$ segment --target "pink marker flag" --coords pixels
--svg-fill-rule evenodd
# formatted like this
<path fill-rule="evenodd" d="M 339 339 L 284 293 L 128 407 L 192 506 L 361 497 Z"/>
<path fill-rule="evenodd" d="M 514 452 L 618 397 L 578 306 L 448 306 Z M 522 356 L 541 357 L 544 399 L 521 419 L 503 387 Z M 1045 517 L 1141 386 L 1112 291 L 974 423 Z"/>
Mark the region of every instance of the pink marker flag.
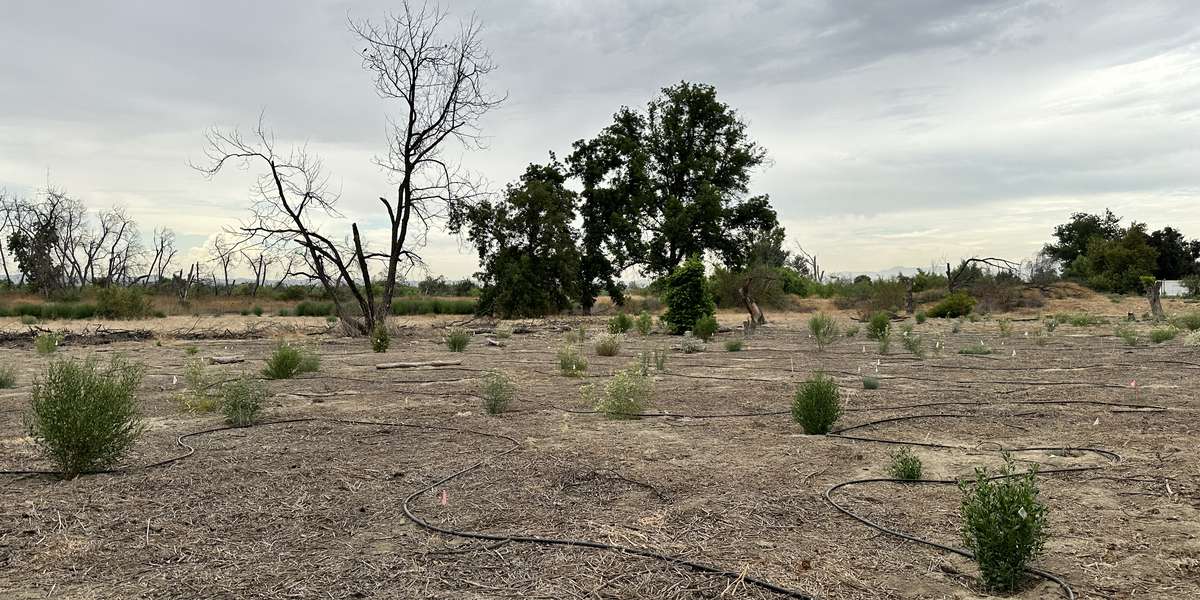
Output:
<path fill-rule="evenodd" d="M 444 506 L 448 506 L 448 494 L 446 489 L 441 489 L 439 496 L 439 501 L 440 505 Z"/>

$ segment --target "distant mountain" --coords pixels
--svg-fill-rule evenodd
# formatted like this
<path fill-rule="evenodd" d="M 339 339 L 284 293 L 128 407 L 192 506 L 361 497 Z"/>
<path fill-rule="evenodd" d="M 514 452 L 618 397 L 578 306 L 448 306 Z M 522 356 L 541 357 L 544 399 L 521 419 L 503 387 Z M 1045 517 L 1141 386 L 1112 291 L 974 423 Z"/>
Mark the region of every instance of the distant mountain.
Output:
<path fill-rule="evenodd" d="M 848 271 L 829 273 L 826 275 L 832 278 L 843 279 L 853 279 L 861 275 L 867 275 L 873 280 L 894 278 L 900 275 L 912 276 L 918 271 L 918 267 L 911 267 L 898 266 L 878 271 Z"/>

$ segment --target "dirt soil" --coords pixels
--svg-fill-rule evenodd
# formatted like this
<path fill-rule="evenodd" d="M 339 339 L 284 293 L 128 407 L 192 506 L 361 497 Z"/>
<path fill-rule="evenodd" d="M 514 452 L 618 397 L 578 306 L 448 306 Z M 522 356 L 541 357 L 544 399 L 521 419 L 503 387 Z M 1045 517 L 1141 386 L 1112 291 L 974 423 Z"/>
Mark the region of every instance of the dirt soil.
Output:
<path fill-rule="evenodd" d="M 748 582 L 746 576 L 818 598 L 986 598 L 970 560 L 873 530 L 839 512 L 824 497 L 830 487 L 849 480 L 883 477 L 894 444 L 805 435 L 786 413 L 797 385 L 818 369 L 836 376 L 845 406 L 841 427 L 901 416 L 944 415 L 890 422 L 853 431 L 856 436 L 954 446 L 915 448 L 930 480 L 968 477 L 976 466 L 1000 464 L 1000 447 L 1092 447 L 1119 453 L 1119 463 L 1092 452 L 1049 450 L 1017 452 L 1017 460 L 1047 469 L 1095 466 L 1093 470 L 1039 476 L 1052 536 L 1037 566 L 1064 579 L 1080 598 L 1200 598 L 1200 421 L 1195 394 L 1200 361 L 1182 337 L 1160 345 L 1125 346 L 1108 325 L 1079 328 L 1064 324 L 1040 338 L 1041 321 L 1032 313 L 1013 316 L 1011 336 L 1001 337 L 996 321 L 965 322 L 955 334 L 950 321 L 932 320 L 916 327 L 929 356 L 918 360 L 897 341 L 886 356 L 860 332 L 819 353 L 800 314 L 784 315 L 748 339 L 743 352 L 725 352 L 721 343 L 741 333 L 720 333 L 701 354 L 682 354 L 677 336 L 629 334 L 619 357 L 599 357 L 586 345 L 590 368 L 585 379 L 560 376 L 555 357 L 568 322 L 543 323 L 492 348 L 477 334 L 464 354 L 449 353 L 442 343 L 444 320 L 401 319 L 389 353 L 373 354 L 365 341 L 326 335 L 323 320 L 231 318 L 206 329 L 235 331 L 258 322 L 244 339 L 187 340 L 183 318 L 108 325 L 109 330 L 153 325 L 156 338 L 95 345 L 66 344 L 57 354 L 78 357 L 122 353 L 148 366 L 140 398 L 149 430 L 117 473 L 87 475 L 68 481 L 45 475 L 0 475 L 0 598 L 786 598 Z M 195 453 L 161 467 L 138 467 L 188 452 L 178 436 L 223 426 L 219 415 L 181 411 L 185 349 L 196 345 L 200 356 L 242 354 L 246 363 L 207 367 L 224 378 L 258 373 L 273 345 L 284 338 L 318 347 L 321 371 L 271 384 L 266 420 L 316 419 L 208 432 L 181 440 Z M 954 547 L 960 546 L 959 490 L 954 485 L 879 483 L 850 485 L 833 494 L 838 504 L 888 527 Z M 664 372 L 654 373 L 654 411 L 685 415 L 617 421 L 591 414 L 578 389 L 636 361 L 638 351 L 673 347 Z M 0 470 L 53 469 L 23 432 L 31 382 L 50 360 L 25 342 L 0 347 L 0 362 L 18 367 L 19 388 L 0 391 Z M 438 527 L 462 531 L 586 540 L 649 550 L 732 572 L 732 577 L 700 572 L 676 563 L 594 548 L 480 541 L 429 531 L 405 515 L 404 498 L 420 490 L 411 503 L 414 515 Z M 519 391 L 507 415 L 487 416 L 480 407 L 480 377 L 497 368 L 514 379 Z M 376 371 L 378 362 L 462 359 L 461 366 Z M 1057 584 L 1034 578 L 1014 599 L 1066 598 Z M 981 341 L 997 351 L 989 356 L 959 355 L 957 350 Z M 1126 307 L 1105 300 L 1092 307 L 1117 318 Z M 861 374 L 878 375 L 881 389 L 863 390 Z M 1162 406 L 1164 411 L 1078 401 Z M 721 324 L 735 327 L 742 315 L 725 313 Z M 442 484 L 440 480 L 481 461 L 482 465 Z M 603 320 L 582 320 L 596 334 Z M 702 419 L 702 415 L 773 413 Z"/>

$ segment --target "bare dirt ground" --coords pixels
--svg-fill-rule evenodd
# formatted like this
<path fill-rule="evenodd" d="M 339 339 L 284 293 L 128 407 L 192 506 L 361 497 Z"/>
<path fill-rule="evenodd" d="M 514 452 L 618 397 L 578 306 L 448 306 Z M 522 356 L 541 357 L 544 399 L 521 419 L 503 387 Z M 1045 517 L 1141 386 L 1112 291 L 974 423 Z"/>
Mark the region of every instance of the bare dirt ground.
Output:
<path fill-rule="evenodd" d="M 179 339 L 192 321 L 177 317 L 151 322 L 159 338 L 94 346 L 66 345 L 58 354 L 81 356 L 119 352 L 148 365 L 140 398 L 150 428 L 120 472 L 62 481 L 46 475 L 0 477 L 0 598 L 786 598 L 750 583 L 748 577 L 818 598 L 985 598 L 970 560 L 866 527 L 832 507 L 824 492 L 842 481 L 882 477 L 893 444 L 804 435 L 786 413 L 798 384 L 819 368 L 838 378 L 846 410 L 840 428 L 899 416 L 938 415 L 883 423 L 851 432 L 855 436 L 953 446 L 916 448 L 929 479 L 960 479 L 980 465 L 998 465 L 1000 447 L 1093 447 L 1120 454 L 1119 463 L 1092 452 L 1048 450 L 1018 452 L 1016 459 L 1048 468 L 1099 467 L 1039 477 L 1053 535 L 1038 566 L 1062 578 L 1080 598 L 1200 598 L 1200 504 L 1196 351 L 1177 339 L 1158 346 L 1125 347 L 1107 324 L 1083 328 L 1061 325 L 1044 344 L 1035 339 L 1039 321 L 1015 320 L 1011 337 L 1000 337 L 996 321 L 967 322 L 957 335 L 940 319 L 917 326 L 930 356 L 918 361 L 897 342 L 886 356 L 860 332 L 819 353 L 804 328 L 805 315 L 790 313 L 749 339 L 742 353 L 724 352 L 721 342 L 740 333 L 722 333 L 701 354 L 670 353 L 665 372 L 656 374 L 654 411 L 683 415 L 614 422 L 589 413 L 578 389 L 632 363 L 639 350 L 678 346 L 679 337 L 629 335 L 620 357 L 597 357 L 588 343 L 588 378 L 562 377 L 554 359 L 563 334 L 544 325 L 489 348 L 478 335 L 460 356 L 441 345 L 442 320 L 404 319 L 387 355 L 371 354 L 365 341 L 322 335 L 323 320 L 236 318 L 201 327 L 239 331 L 251 322 L 261 338 L 196 341 Z M 279 337 L 319 345 L 320 372 L 273 383 L 266 420 L 314 419 L 208 432 L 177 441 L 179 436 L 222 426 L 219 415 L 182 413 L 178 400 L 186 346 L 198 345 L 201 356 L 244 354 L 248 362 L 209 368 L 228 377 L 257 371 Z M 850 510 L 893 529 L 959 547 L 959 492 L 953 484 L 877 483 L 844 486 L 832 498 Z M 0 469 L 50 469 L 23 433 L 30 383 L 50 359 L 19 343 L 0 348 L 0 361 L 19 367 L 19 388 L 0 392 Z M 437 527 L 470 532 L 586 540 L 658 552 L 733 573 L 732 577 L 612 550 L 470 539 L 431 532 L 405 514 L 405 499 L 414 493 L 412 515 Z M 509 413 L 497 418 L 483 414 L 478 396 L 481 374 L 500 368 L 520 389 Z M 376 362 L 457 358 L 461 366 L 378 372 Z M 1016 597 L 1027 600 L 1067 597 L 1055 583 L 1033 579 Z M 961 356 L 956 350 L 981 340 L 998 351 L 988 356 Z M 1095 312 L 1124 316 L 1126 307 L 1103 300 Z M 864 391 L 859 374 L 877 373 L 882 388 Z M 163 467 L 138 467 L 189 452 L 195 452 Z M 730 327 L 743 318 L 731 312 L 720 317 Z M 481 461 L 482 465 L 448 481 L 440 480 Z M 733 413 L 774 413 L 722 418 L 701 417 Z M 1101 403 L 1156 405 L 1166 411 Z M 112 330 L 148 323 L 106 324 Z"/>

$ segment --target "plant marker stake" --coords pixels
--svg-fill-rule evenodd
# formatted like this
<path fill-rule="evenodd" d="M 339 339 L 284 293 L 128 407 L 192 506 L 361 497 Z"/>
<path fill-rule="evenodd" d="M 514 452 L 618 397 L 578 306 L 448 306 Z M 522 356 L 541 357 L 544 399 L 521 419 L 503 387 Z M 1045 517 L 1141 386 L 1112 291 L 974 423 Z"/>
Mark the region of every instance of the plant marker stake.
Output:
<path fill-rule="evenodd" d="M 1130 385 L 1133 390 L 1135 403 L 1138 399 L 1137 389 L 1136 378 L 1135 380 L 1131 380 Z"/>
<path fill-rule="evenodd" d="M 448 497 L 446 489 L 441 489 L 439 496 L 439 502 L 441 506 L 448 506 Z"/>

